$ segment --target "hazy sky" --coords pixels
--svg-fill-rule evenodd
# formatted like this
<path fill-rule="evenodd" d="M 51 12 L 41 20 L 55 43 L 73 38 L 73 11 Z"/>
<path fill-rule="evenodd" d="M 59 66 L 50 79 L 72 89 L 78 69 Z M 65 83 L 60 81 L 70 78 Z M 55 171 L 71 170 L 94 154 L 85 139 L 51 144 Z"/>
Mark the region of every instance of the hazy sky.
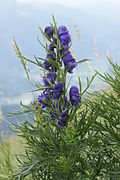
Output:
<path fill-rule="evenodd" d="M 106 51 L 109 50 L 115 62 L 120 62 L 120 0 L 0 0 L 0 83 L 6 90 L 8 94 L 11 99 L 5 101 L 5 98 L 3 92 L 0 92 L 0 102 L 11 104 L 12 102 L 16 103 L 18 99 L 23 99 L 24 96 L 23 93 L 30 88 L 29 87 L 25 80 L 24 82 L 25 75 L 24 71 L 20 62 L 17 58 L 13 50 L 13 38 L 15 37 L 24 55 L 32 57 L 36 54 L 44 57 L 44 50 L 38 45 L 36 36 L 39 35 L 42 41 L 43 40 L 38 29 L 38 24 L 40 24 L 43 28 L 51 22 L 52 22 L 52 15 L 53 13 L 59 26 L 60 25 L 63 24 L 67 26 L 72 34 L 73 44 L 73 49 L 78 59 L 89 58 L 93 60 L 89 63 L 93 69 L 98 69 L 101 73 L 109 69 L 106 58 Z M 81 65 L 77 70 L 84 83 L 85 76 L 90 73 L 85 65 Z M 31 69 L 33 76 L 34 80 L 39 80 L 41 74 L 35 69 L 37 68 L 33 66 Z M 95 40 L 96 38 L 96 43 L 99 54 L 99 59 L 95 60 L 94 47 Z M 76 23 L 80 32 L 80 39 L 79 41 L 74 27 L 75 23 Z"/>
<path fill-rule="evenodd" d="M 78 7 L 76 8 L 78 8 L 87 4 L 93 3 L 91 4 L 97 3 L 101 3 L 99 4 L 103 3 L 107 3 L 120 4 L 120 1 L 118 0 L 83 0 L 85 1 L 81 0 L 73 0 L 75 1 L 71 0 L 59 0 L 61 1 L 57 0 L 16 0 L 18 3 L 25 4 L 37 5 L 40 4 L 60 4 L 64 6 Z"/>

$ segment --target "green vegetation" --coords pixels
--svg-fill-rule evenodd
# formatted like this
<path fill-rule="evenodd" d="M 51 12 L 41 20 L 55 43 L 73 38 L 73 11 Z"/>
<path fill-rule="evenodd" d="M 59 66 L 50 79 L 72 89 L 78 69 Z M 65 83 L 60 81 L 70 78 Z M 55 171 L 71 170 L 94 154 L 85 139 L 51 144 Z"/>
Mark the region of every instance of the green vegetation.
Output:
<path fill-rule="evenodd" d="M 89 99 L 84 99 L 83 106 L 79 111 L 78 116 L 82 118 L 78 127 L 83 129 L 76 131 L 79 132 L 79 137 L 81 136 L 81 140 L 79 139 L 79 144 L 75 145 L 73 150 L 71 153 L 71 157 L 69 160 L 64 154 L 56 161 L 61 164 L 61 168 L 59 170 L 55 169 L 56 172 L 61 172 L 56 175 L 61 174 L 63 179 L 65 179 L 62 174 L 71 172 L 73 167 L 74 172 L 79 166 L 79 172 L 81 172 L 76 175 L 79 177 L 81 173 L 83 175 L 79 178 L 74 179 L 95 179 L 99 177 L 102 180 L 120 180 L 120 67 L 110 61 L 114 71 L 114 75 L 112 76 L 106 74 L 103 76 L 99 74 L 100 77 L 110 85 L 110 90 L 100 91 L 93 94 L 95 95 L 90 95 Z M 15 155 L 20 155 L 20 160 L 22 156 L 22 162 L 27 163 L 29 162 L 25 160 L 23 155 L 26 148 L 26 153 L 30 153 L 29 155 L 33 158 L 28 160 L 34 160 L 33 151 L 37 152 L 37 158 L 38 162 L 41 157 L 45 159 L 41 165 L 48 165 L 48 161 L 53 161 L 52 156 L 46 155 L 45 149 L 43 152 L 40 146 L 40 139 L 43 138 L 46 144 L 44 148 L 50 148 L 48 146 L 52 146 L 53 150 L 56 146 L 58 147 L 60 142 L 58 143 L 50 138 L 55 138 L 53 133 L 51 137 L 49 133 L 49 129 L 42 126 L 41 125 L 37 131 L 37 127 L 29 123 L 25 124 L 23 123 L 19 130 L 22 136 L 24 136 L 26 140 L 25 146 L 23 148 L 23 137 L 21 143 L 20 140 L 21 138 L 16 137 L 10 138 L 10 140 L 3 143 L 0 147 L 0 179 L 14 179 L 9 177 L 17 172 L 21 163 L 17 161 Z M 75 138 L 78 138 L 77 134 L 75 135 L 75 130 L 74 123 L 69 123 L 69 124 L 65 131 L 64 130 L 63 138 L 65 138 L 69 144 L 66 150 L 68 154 L 68 148 Z M 75 165 L 78 167 L 71 166 L 72 162 L 74 153 L 78 147 L 80 147 L 81 157 L 81 164 Z M 32 167 L 37 168 L 38 165 L 34 167 L 31 161 L 31 166 L 26 164 L 26 166 L 21 167 L 28 168 L 27 173 L 32 173 Z M 36 176 L 31 176 L 26 175 L 26 177 L 33 179 Z M 59 148 L 60 148 L 65 150 L 65 143 L 63 148 L 61 143 Z M 20 172 L 25 175 L 25 170 Z M 71 174 L 68 179 L 73 179 Z M 39 176 L 34 179 L 40 179 Z M 86 111 L 88 112 L 86 117 Z M 25 179 L 24 175 L 24 177 L 20 179 Z M 32 144 L 34 140 L 34 145 Z M 85 111 L 85 107 L 87 108 Z M 37 139 L 35 138 L 37 135 Z M 55 153 L 55 159 L 56 159 Z"/>
<path fill-rule="evenodd" d="M 0 147 L 0 180 L 9 179 L 10 179 L 10 176 L 14 174 L 13 173 L 17 171 L 18 166 L 18 162 L 16 158 L 16 155 L 23 154 L 24 154 L 24 144 L 23 140 L 19 137 L 15 136 L 16 137 L 10 137 L 9 140 L 7 140 L 3 142 L 1 142 Z"/>
<path fill-rule="evenodd" d="M 48 59 L 44 59 L 36 56 L 34 61 L 23 56 L 16 42 L 14 42 L 15 50 L 21 61 L 28 77 L 26 65 L 26 61 L 31 62 L 44 72 L 43 80 L 44 84 L 39 82 L 35 83 L 36 91 L 42 92 L 37 100 L 35 100 L 28 106 L 21 104 L 22 110 L 18 112 L 9 113 L 9 115 L 16 115 L 20 114 L 33 115 L 32 117 L 28 116 L 19 124 L 12 125 L 12 129 L 18 136 L 8 139 L 10 140 L 1 144 L 0 149 L 0 179 L 23 180 L 93 180 L 120 180 L 120 66 L 112 62 L 112 60 L 108 57 L 109 62 L 112 68 L 113 75 L 106 73 L 102 75 L 97 71 L 90 81 L 87 77 L 87 85 L 85 89 L 82 88 L 80 77 L 78 79 L 79 90 L 75 85 L 71 87 L 69 93 L 68 92 L 69 81 L 67 85 L 66 79 L 67 73 L 72 73 L 72 70 L 79 64 L 87 61 L 86 59 L 76 62 L 70 51 L 71 45 L 71 40 L 69 32 L 65 26 L 58 28 L 53 16 L 54 24 L 45 28 L 46 32 L 39 28 L 45 40 L 46 46 L 43 45 L 38 38 L 39 43 L 46 51 Z M 97 75 L 110 86 L 111 91 L 101 91 L 92 93 L 87 96 L 89 88 L 96 75 Z M 48 48 L 52 46 L 52 51 Z M 67 46 L 63 43 L 68 43 Z"/>

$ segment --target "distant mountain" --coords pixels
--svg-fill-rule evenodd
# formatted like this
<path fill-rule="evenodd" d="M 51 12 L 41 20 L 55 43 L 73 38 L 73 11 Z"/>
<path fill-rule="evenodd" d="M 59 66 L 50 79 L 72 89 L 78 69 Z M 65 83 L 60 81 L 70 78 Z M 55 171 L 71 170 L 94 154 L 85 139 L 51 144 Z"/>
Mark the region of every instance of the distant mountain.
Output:
<path fill-rule="evenodd" d="M 3 119 L 0 126 L 0 131 L 2 131 L 7 135 L 9 136 L 12 132 L 11 133 L 10 127 L 12 127 L 12 124 L 17 124 L 21 123 L 21 122 L 26 120 L 26 119 L 25 115 L 21 115 L 8 117 L 7 114 L 7 113 L 12 112 L 14 112 L 20 110 L 20 106 L 18 105 L 13 105 L 9 106 L 5 105 L 7 106 L 2 106 L 1 111 L 2 109 Z M 32 117 L 31 115 L 30 117 Z"/>

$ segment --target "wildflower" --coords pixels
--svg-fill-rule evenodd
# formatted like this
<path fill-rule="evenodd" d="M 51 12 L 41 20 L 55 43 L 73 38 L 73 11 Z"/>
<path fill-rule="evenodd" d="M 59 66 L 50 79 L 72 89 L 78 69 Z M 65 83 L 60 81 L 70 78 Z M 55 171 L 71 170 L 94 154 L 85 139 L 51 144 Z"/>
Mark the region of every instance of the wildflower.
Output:
<path fill-rule="evenodd" d="M 48 106 L 49 106 L 48 103 L 50 97 L 50 93 L 44 93 L 38 96 L 38 101 L 41 105 L 42 108 L 44 108 Z"/>
<path fill-rule="evenodd" d="M 79 95 L 79 91 L 77 87 L 76 86 L 72 86 L 70 89 L 69 93 L 70 97 L 71 104 L 77 106 L 79 106 L 79 104 L 81 100 L 81 96 Z"/>
<path fill-rule="evenodd" d="M 57 44 L 57 40 L 55 36 L 53 34 L 53 28 L 50 26 L 49 26 L 45 28 L 45 32 L 50 39 L 51 37 L 51 41 L 48 47 L 48 52 L 46 58 L 46 59 L 43 63 L 44 68 L 50 72 L 45 75 L 47 76 L 43 76 L 43 81 L 45 86 L 49 86 L 43 93 L 38 98 L 38 102 L 41 104 L 42 108 L 49 107 L 50 109 L 49 113 L 50 115 L 50 119 L 53 120 L 57 121 L 59 126 L 65 126 L 68 116 L 69 109 L 68 111 L 67 107 L 71 104 L 75 106 L 78 106 L 80 102 L 81 98 L 79 94 L 79 91 L 77 87 L 73 86 L 70 89 L 69 96 L 70 94 L 70 103 L 67 99 L 63 92 L 63 83 L 60 81 L 56 83 L 55 84 L 56 79 L 56 75 L 58 67 L 53 65 L 52 61 L 49 60 L 57 61 L 57 58 L 55 49 Z M 69 49 L 69 43 L 71 42 L 71 38 L 68 29 L 64 26 L 60 26 L 58 29 L 58 34 L 61 45 L 59 52 L 61 56 L 60 67 L 61 65 L 62 67 L 62 63 L 61 61 L 63 61 L 65 67 L 70 74 L 73 73 L 73 69 L 77 66 L 77 64 Z M 52 103 L 50 105 L 49 103 L 50 99 Z M 54 85 L 52 86 L 49 85 Z M 51 89 L 48 88 L 50 87 Z"/>
<path fill-rule="evenodd" d="M 58 29 L 58 33 L 59 37 L 61 34 L 66 32 L 67 34 L 69 32 L 67 28 L 65 26 L 61 25 Z"/>
<path fill-rule="evenodd" d="M 51 68 L 51 64 L 49 62 L 45 61 L 44 63 L 43 61 L 43 65 L 45 69 L 49 69 L 50 66 Z"/>
<path fill-rule="evenodd" d="M 54 52 L 54 47 L 50 42 L 49 46 L 49 50 L 53 52 Z"/>
<path fill-rule="evenodd" d="M 49 38 L 53 36 L 53 28 L 50 26 L 48 26 L 46 27 L 44 32 L 46 33 Z"/>
<path fill-rule="evenodd" d="M 48 69 L 53 66 L 48 62 L 46 61 L 50 59 L 54 61 L 55 61 L 55 59 L 54 54 L 56 57 L 55 51 L 54 53 L 53 51 L 54 55 L 52 53 L 50 54 L 51 53 L 47 54 L 46 59 L 47 60 L 43 62 L 43 65 L 45 69 Z M 52 47 L 48 47 L 51 48 L 52 49 Z M 51 51 L 52 51 L 53 50 L 51 50 Z"/>
<path fill-rule="evenodd" d="M 63 86 L 62 82 L 58 82 L 54 87 L 53 91 L 54 95 L 54 99 L 59 99 L 63 90 Z"/>
<path fill-rule="evenodd" d="M 55 60 L 56 58 L 55 57 L 56 55 L 54 51 L 53 54 L 54 52 L 54 56 L 51 52 L 51 54 L 47 54 L 46 58 L 48 59 Z"/>
<path fill-rule="evenodd" d="M 71 42 L 71 38 L 69 32 L 65 26 L 60 26 L 58 29 L 58 33 L 61 45 L 63 46 L 67 46 L 67 48 L 70 42 Z"/>
<path fill-rule="evenodd" d="M 68 47 L 68 46 L 71 41 L 70 35 L 65 33 L 66 34 L 62 34 L 60 37 L 61 46 L 62 45 Z"/>
<path fill-rule="evenodd" d="M 63 111 L 58 118 L 58 125 L 63 126 L 67 125 L 66 124 L 66 123 L 68 116 L 68 110 L 63 110 Z"/>
<path fill-rule="evenodd" d="M 69 49 L 70 48 L 66 46 L 60 50 L 60 55 L 65 56 L 67 53 Z"/>
<path fill-rule="evenodd" d="M 68 51 L 63 58 L 63 61 L 65 66 L 68 70 L 68 71 L 70 74 L 73 73 L 73 69 L 77 66 L 77 64 L 70 51 Z"/>
<path fill-rule="evenodd" d="M 56 79 L 56 73 L 52 72 L 54 73 L 48 73 L 47 75 L 47 79 L 44 75 L 43 77 L 43 81 L 45 85 L 46 86 L 50 86 L 50 82 L 53 84 Z"/>

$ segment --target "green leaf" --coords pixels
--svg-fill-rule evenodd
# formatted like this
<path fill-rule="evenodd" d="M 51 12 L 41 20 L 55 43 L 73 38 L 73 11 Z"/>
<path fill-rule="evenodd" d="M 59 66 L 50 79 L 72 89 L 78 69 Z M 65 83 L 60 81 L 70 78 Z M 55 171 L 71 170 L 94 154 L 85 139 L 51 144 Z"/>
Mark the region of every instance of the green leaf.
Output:
<path fill-rule="evenodd" d="M 80 64 L 83 63 L 87 61 L 90 61 L 90 59 L 84 59 L 76 62 L 78 63 L 76 64 Z"/>
<path fill-rule="evenodd" d="M 81 77 L 78 77 L 79 85 L 80 96 L 82 93 L 82 84 L 80 78 Z"/>
<path fill-rule="evenodd" d="M 87 86 L 83 91 L 81 94 L 81 97 L 86 91 L 87 93 L 87 89 L 88 90 L 90 86 L 97 74 L 97 71 L 92 77 L 90 81 L 87 77 Z"/>

